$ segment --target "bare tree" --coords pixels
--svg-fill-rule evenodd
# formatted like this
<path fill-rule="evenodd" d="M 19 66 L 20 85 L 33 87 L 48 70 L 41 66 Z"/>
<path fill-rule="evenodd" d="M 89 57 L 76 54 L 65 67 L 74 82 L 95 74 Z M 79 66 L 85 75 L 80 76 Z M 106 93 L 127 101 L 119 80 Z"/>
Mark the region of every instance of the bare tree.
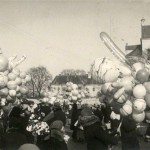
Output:
<path fill-rule="evenodd" d="M 31 92 L 33 97 L 35 97 L 37 95 L 39 97 L 41 97 L 41 93 L 42 91 L 47 89 L 52 80 L 52 76 L 45 67 L 41 66 L 37 67 L 34 67 L 29 69 L 28 74 L 32 75 L 31 76 L 31 80 L 28 84 L 29 90 L 30 88 L 30 94 Z"/>

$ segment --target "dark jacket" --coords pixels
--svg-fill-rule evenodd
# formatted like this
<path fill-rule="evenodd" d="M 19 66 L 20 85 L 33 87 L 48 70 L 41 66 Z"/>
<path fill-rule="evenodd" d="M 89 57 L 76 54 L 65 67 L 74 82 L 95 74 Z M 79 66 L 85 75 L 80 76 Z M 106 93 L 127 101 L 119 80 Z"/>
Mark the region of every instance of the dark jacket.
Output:
<path fill-rule="evenodd" d="M 97 120 L 99 120 L 97 116 L 97 119 L 95 115 L 92 116 L 87 118 L 89 119 L 82 119 L 81 117 L 81 124 L 83 124 L 84 130 L 85 140 L 86 138 L 87 144 L 87 150 L 108 150 L 108 146 L 109 144 L 116 145 L 118 141 L 117 138 L 118 137 L 113 137 L 106 132 L 101 126 L 100 122 Z"/>
<path fill-rule="evenodd" d="M 3 150 L 16 150 L 22 145 L 26 143 L 33 143 L 33 137 L 29 132 L 20 130 L 15 128 L 11 128 L 13 129 L 9 129 L 7 132 L 7 133 L 4 134 L 0 142 L 0 148 Z"/>
<path fill-rule="evenodd" d="M 129 116 L 128 117 L 124 117 L 122 122 L 121 129 L 121 136 L 122 146 L 122 150 L 139 150 L 140 148 L 138 138 L 136 132 L 136 124 L 134 120 Z"/>
<path fill-rule="evenodd" d="M 57 120 L 58 120 L 62 121 L 64 126 L 66 125 L 66 116 L 64 112 L 63 112 L 61 108 L 58 109 L 53 112 L 53 114 L 51 113 L 47 115 L 43 121 L 46 121 L 49 126 L 51 125 L 51 123 Z M 49 117 L 47 116 L 50 115 Z"/>
<path fill-rule="evenodd" d="M 71 122 L 70 129 L 73 130 L 75 129 L 74 123 L 75 124 L 81 114 L 81 110 L 83 109 L 77 109 L 77 105 L 75 102 L 72 107 L 71 120 Z"/>
<path fill-rule="evenodd" d="M 66 141 L 59 141 L 58 139 L 51 137 L 50 140 L 49 146 L 49 150 L 68 150 L 67 145 L 65 142 Z"/>

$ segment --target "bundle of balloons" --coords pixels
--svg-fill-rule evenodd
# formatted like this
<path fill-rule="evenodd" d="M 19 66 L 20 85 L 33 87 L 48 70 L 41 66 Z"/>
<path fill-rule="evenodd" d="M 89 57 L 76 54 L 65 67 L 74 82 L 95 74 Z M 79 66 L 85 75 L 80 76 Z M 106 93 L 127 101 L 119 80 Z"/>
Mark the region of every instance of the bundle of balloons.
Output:
<path fill-rule="evenodd" d="M 150 108 L 150 71 L 149 67 L 150 65 L 139 62 L 134 63 L 129 69 L 129 67 L 124 65 L 123 68 L 121 65 L 120 67 L 114 62 L 111 59 L 107 58 L 103 58 L 101 59 L 97 59 L 94 63 L 93 75 L 102 83 L 101 90 L 101 94 L 106 97 L 105 98 L 105 102 L 111 106 L 117 108 L 122 116 L 126 116 L 131 115 L 135 121 L 139 123 L 143 121 L 145 119 L 145 115 L 147 120 L 150 120 L 150 111 L 146 111 Z"/>
<path fill-rule="evenodd" d="M 25 72 L 21 71 L 17 68 L 18 65 L 23 62 L 26 58 L 27 57 L 23 56 L 18 60 L 16 60 L 16 58 L 17 56 L 10 57 L 8 60 L 8 58 L 4 56 L 2 52 L 0 52 L 0 98 L 1 96 L 0 102 L 0 106 L 4 106 L 7 102 L 14 102 L 16 99 L 17 98 L 19 99 L 20 98 L 28 93 L 28 89 L 26 85 L 26 83 L 30 81 L 31 80 L 31 76 L 26 74 Z"/>
<path fill-rule="evenodd" d="M 65 88 L 65 94 L 70 102 L 81 102 L 81 98 L 85 98 L 87 93 L 86 92 L 85 90 L 79 90 L 78 85 L 71 82 L 67 82 Z"/>

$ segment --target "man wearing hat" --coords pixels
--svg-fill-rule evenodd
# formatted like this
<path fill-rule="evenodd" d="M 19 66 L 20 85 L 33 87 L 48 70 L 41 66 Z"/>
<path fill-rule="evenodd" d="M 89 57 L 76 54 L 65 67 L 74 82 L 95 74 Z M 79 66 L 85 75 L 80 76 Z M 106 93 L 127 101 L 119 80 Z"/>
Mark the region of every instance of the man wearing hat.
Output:
<path fill-rule="evenodd" d="M 90 107 L 85 107 L 81 112 L 81 117 L 79 119 L 79 123 L 83 126 L 85 138 L 87 142 L 87 150 L 108 150 L 108 146 L 109 144 L 116 145 L 118 142 L 118 137 L 115 137 L 108 134 L 101 126 L 101 125 L 100 121 L 98 117 L 94 115 Z"/>
<path fill-rule="evenodd" d="M 53 108 L 53 111 L 48 114 L 43 120 L 43 121 L 48 122 L 46 123 L 50 126 L 52 122 L 56 121 L 57 120 L 61 120 L 62 121 L 64 126 L 66 125 L 66 116 L 61 107 L 60 103 L 58 102 L 54 102 L 52 110 Z"/>

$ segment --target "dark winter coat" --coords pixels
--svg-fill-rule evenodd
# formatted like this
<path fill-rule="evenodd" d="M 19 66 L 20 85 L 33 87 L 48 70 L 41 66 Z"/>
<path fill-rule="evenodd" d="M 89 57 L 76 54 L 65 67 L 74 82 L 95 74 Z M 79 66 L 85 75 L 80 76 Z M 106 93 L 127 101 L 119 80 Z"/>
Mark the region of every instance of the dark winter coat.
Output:
<path fill-rule="evenodd" d="M 121 129 L 121 136 L 122 146 L 122 150 L 140 150 L 140 148 L 138 138 L 136 132 L 136 124 L 134 120 L 132 118 L 128 117 L 124 117 L 122 122 Z"/>
<path fill-rule="evenodd" d="M 81 110 L 83 109 L 77 109 L 77 105 L 78 104 L 74 103 L 72 109 L 71 118 L 71 122 L 70 129 L 73 130 L 75 129 L 75 126 L 74 125 L 78 119 L 81 114 Z"/>
<path fill-rule="evenodd" d="M 65 142 L 66 141 L 59 141 L 59 140 L 52 137 L 50 139 L 50 145 L 49 143 L 50 147 L 49 145 L 49 150 L 68 150 L 67 145 Z"/>
<path fill-rule="evenodd" d="M 108 146 L 109 144 L 116 145 L 118 141 L 116 137 L 113 137 L 110 135 L 104 130 L 103 129 L 100 124 L 98 117 L 97 117 L 94 115 L 89 117 L 81 117 L 80 122 L 83 126 L 84 128 L 84 132 L 85 138 L 87 142 L 87 150 L 108 150 Z"/>
<path fill-rule="evenodd" d="M 64 126 L 66 125 L 66 116 L 64 112 L 63 112 L 61 108 L 58 109 L 54 111 L 54 112 L 47 115 L 43 121 L 46 121 L 49 126 L 51 125 L 51 123 L 57 120 L 58 120 L 62 121 Z"/>
<path fill-rule="evenodd" d="M 26 143 L 33 143 L 33 137 L 29 132 L 20 130 L 15 128 L 11 128 L 13 129 L 9 129 L 7 132 L 7 133 L 4 134 L 0 142 L 0 148 L 3 150 L 16 150 L 22 145 Z"/>

